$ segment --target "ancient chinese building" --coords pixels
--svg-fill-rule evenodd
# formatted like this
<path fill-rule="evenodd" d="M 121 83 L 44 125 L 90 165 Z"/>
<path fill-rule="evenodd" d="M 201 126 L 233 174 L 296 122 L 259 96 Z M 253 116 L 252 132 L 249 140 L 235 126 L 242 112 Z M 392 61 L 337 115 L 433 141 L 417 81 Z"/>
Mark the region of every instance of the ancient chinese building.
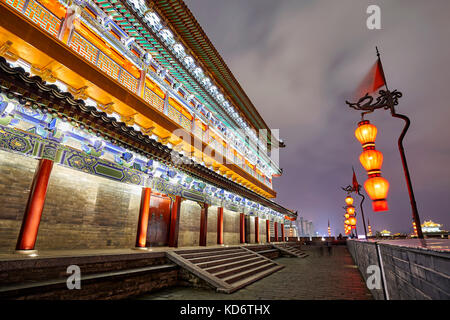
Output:
<path fill-rule="evenodd" d="M 271 131 L 182 0 L 155 1 L 129 0 L 0 0 L 0 252 L 36 250 L 98 249 L 162 246 L 176 247 L 284 241 L 288 237 L 297 237 L 296 214 L 273 201 L 276 196 L 271 180 L 283 173 L 272 157 L 283 145 L 276 133 Z"/>

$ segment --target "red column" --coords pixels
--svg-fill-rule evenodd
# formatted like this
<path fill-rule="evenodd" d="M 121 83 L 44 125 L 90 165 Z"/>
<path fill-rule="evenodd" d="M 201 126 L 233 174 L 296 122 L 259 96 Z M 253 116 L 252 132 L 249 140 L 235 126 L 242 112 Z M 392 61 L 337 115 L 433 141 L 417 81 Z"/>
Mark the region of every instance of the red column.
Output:
<path fill-rule="evenodd" d="M 181 201 L 181 197 L 177 196 L 176 195 L 175 201 L 171 201 L 171 209 L 170 220 L 169 241 L 169 247 L 177 247 L 178 245 L 179 220 Z"/>
<path fill-rule="evenodd" d="M 245 243 L 245 217 L 244 213 L 240 213 L 240 243 Z"/>
<path fill-rule="evenodd" d="M 267 243 L 270 243 L 270 222 L 267 218 L 266 223 L 266 239 Z"/>
<path fill-rule="evenodd" d="M 41 159 L 35 172 L 23 220 L 16 247 L 16 250 L 32 250 L 34 249 L 41 217 L 45 202 L 48 184 L 53 165 L 53 161 L 46 159 Z"/>
<path fill-rule="evenodd" d="M 200 225 L 200 230 L 199 245 L 202 246 L 206 246 L 207 242 L 207 224 L 208 208 L 208 204 L 206 203 L 204 203 L 201 210 Z"/>
<path fill-rule="evenodd" d="M 142 188 L 141 199 L 139 218 L 138 223 L 136 242 L 136 247 L 141 248 L 145 248 L 146 246 L 147 231 L 148 227 L 149 215 L 150 208 L 151 188 Z"/>
<path fill-rule="evenodd" d="M 225 243 L 223 241 L 223 207 L 219 207 L 218 209 L 217 228 L 217 244 L 221 245 L 221 244 Z"/>
<path fill-rule="evenodd" d="M 284 224 L 281 224 L 281 232 L 282 240 L 280 241 L 285 241 L 285 235 Z"/>
<path fill-rule="evenodd" d="M 255 243 L 259 243 L 259 218 L 257 217 L 255 217 Z"/>
<path fill-rule="evenodd" d="M 274 222 L 274 232 L 275 242 L 278 242 L 278 223 L 276 222 Z"/>

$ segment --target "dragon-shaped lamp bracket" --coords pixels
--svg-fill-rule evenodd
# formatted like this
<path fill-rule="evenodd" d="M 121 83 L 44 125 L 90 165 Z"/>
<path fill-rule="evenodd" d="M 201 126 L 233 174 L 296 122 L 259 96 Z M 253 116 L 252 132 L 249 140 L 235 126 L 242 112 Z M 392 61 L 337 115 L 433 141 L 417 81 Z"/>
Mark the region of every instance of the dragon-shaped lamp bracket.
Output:
<path fill-rule="evenodd" d="M 364 115 L 372 112 L 377 109 L 381 109 L 382 108 L 386 110 L 390 109 L 392 114 L 395 115 L 395 106 L 398 105 L 398 99 L 402 97 L 402 93 L 396 90 L 392 91 L 386 90 L 379 90 L 379 95 L 375 98 L 367 93 L 356 102 L 352 102 L 346 101 L 346 104 L 350 107 L 354 109 L 363 111 L 361 114 L 361 118 L 364 119 Z"/>

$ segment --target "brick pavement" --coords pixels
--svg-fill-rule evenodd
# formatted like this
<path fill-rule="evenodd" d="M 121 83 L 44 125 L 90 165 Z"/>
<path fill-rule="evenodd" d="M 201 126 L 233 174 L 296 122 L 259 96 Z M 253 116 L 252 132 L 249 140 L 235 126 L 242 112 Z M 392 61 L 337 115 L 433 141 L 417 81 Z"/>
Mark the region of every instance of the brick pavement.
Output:
<path fill-rule="evenodd" d="M 302 300 L 306 299 L 319 300 L 351 299 L 362 300 L 373 299 L 350 255 L 346 247 L 339 246 L 333 247 L 330 255 L 326 247 L 302 247 L 310 255 L 305 259 L 294 258 L 282 258 L 275 260 L 286 267 L 285 268 L 232 294 L 221 294 L 211 290 L 182 287 L 171 288 L 138 297 L 136 299 L 153 300 L 207 300 L 211 299 L 224 300 L 256 300 L 260 299 L 267 300 L 285 300 L 289 299 Z"/>

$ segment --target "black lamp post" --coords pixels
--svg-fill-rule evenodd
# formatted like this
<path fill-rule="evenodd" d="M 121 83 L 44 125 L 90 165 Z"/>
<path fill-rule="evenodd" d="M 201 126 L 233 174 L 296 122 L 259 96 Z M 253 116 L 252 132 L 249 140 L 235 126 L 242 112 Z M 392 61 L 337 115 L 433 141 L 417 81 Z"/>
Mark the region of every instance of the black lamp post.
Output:
<path fill-rule="evenodd" d="M 357 193 L 360 197 L 361 195 L 362 199 L 360 203 L 361 214 L 364 228 L 364 233 L 367 239 L 367 231 L 366 226 L 364 213 L 363 208 L 363 203 L 365 199 L 364 194 L 363 196 L 360 192 L 361 188 L 361 185 L 358 184 L 358 187 L 356 188 L 350 185 L 349 185 L 346 187 L 342 187 L 343 190 L 348 192 L 349 195 L 352 191 L 353 192 Z M 356 214 L 355 212 L 355 216 L 356 218 Z"/>
<path fill-rule="evenodd" d="M 387 90 L 379 90 L 379 95 L 374 103 L 374 98 L 367 93 L 364 97 L 360 98 L 357 102 L 353 103 L 346 101 L 349 107 L 354 109 L 363 111 L 361 115 L 363 119 L 365 114 L 370 113 L 377 109 L 381 109 L 390 110 L 392 117 L 399 118 L 405 121 L 405 125 L 401 134 L 398 140 L 398 147 L 402 161 L 403 168 L 409 195 L 413 219 L 417 227 L 418 238 L 423 239 L 423 235 L 416 203 L 411 180 L 404 150 L 403 144 L 403 140 L 410 125 L 410 120 L 407 116 L 396 112 L 395 107 L 398 103 L 398 99 L 402 97 L 402 93 L 396 90 L 392 91 L 389 91 L 386 80 L 383 73 L 384 82 Z M 377 55 L 381 62 L 380 55 L 377 48 Z"/>

